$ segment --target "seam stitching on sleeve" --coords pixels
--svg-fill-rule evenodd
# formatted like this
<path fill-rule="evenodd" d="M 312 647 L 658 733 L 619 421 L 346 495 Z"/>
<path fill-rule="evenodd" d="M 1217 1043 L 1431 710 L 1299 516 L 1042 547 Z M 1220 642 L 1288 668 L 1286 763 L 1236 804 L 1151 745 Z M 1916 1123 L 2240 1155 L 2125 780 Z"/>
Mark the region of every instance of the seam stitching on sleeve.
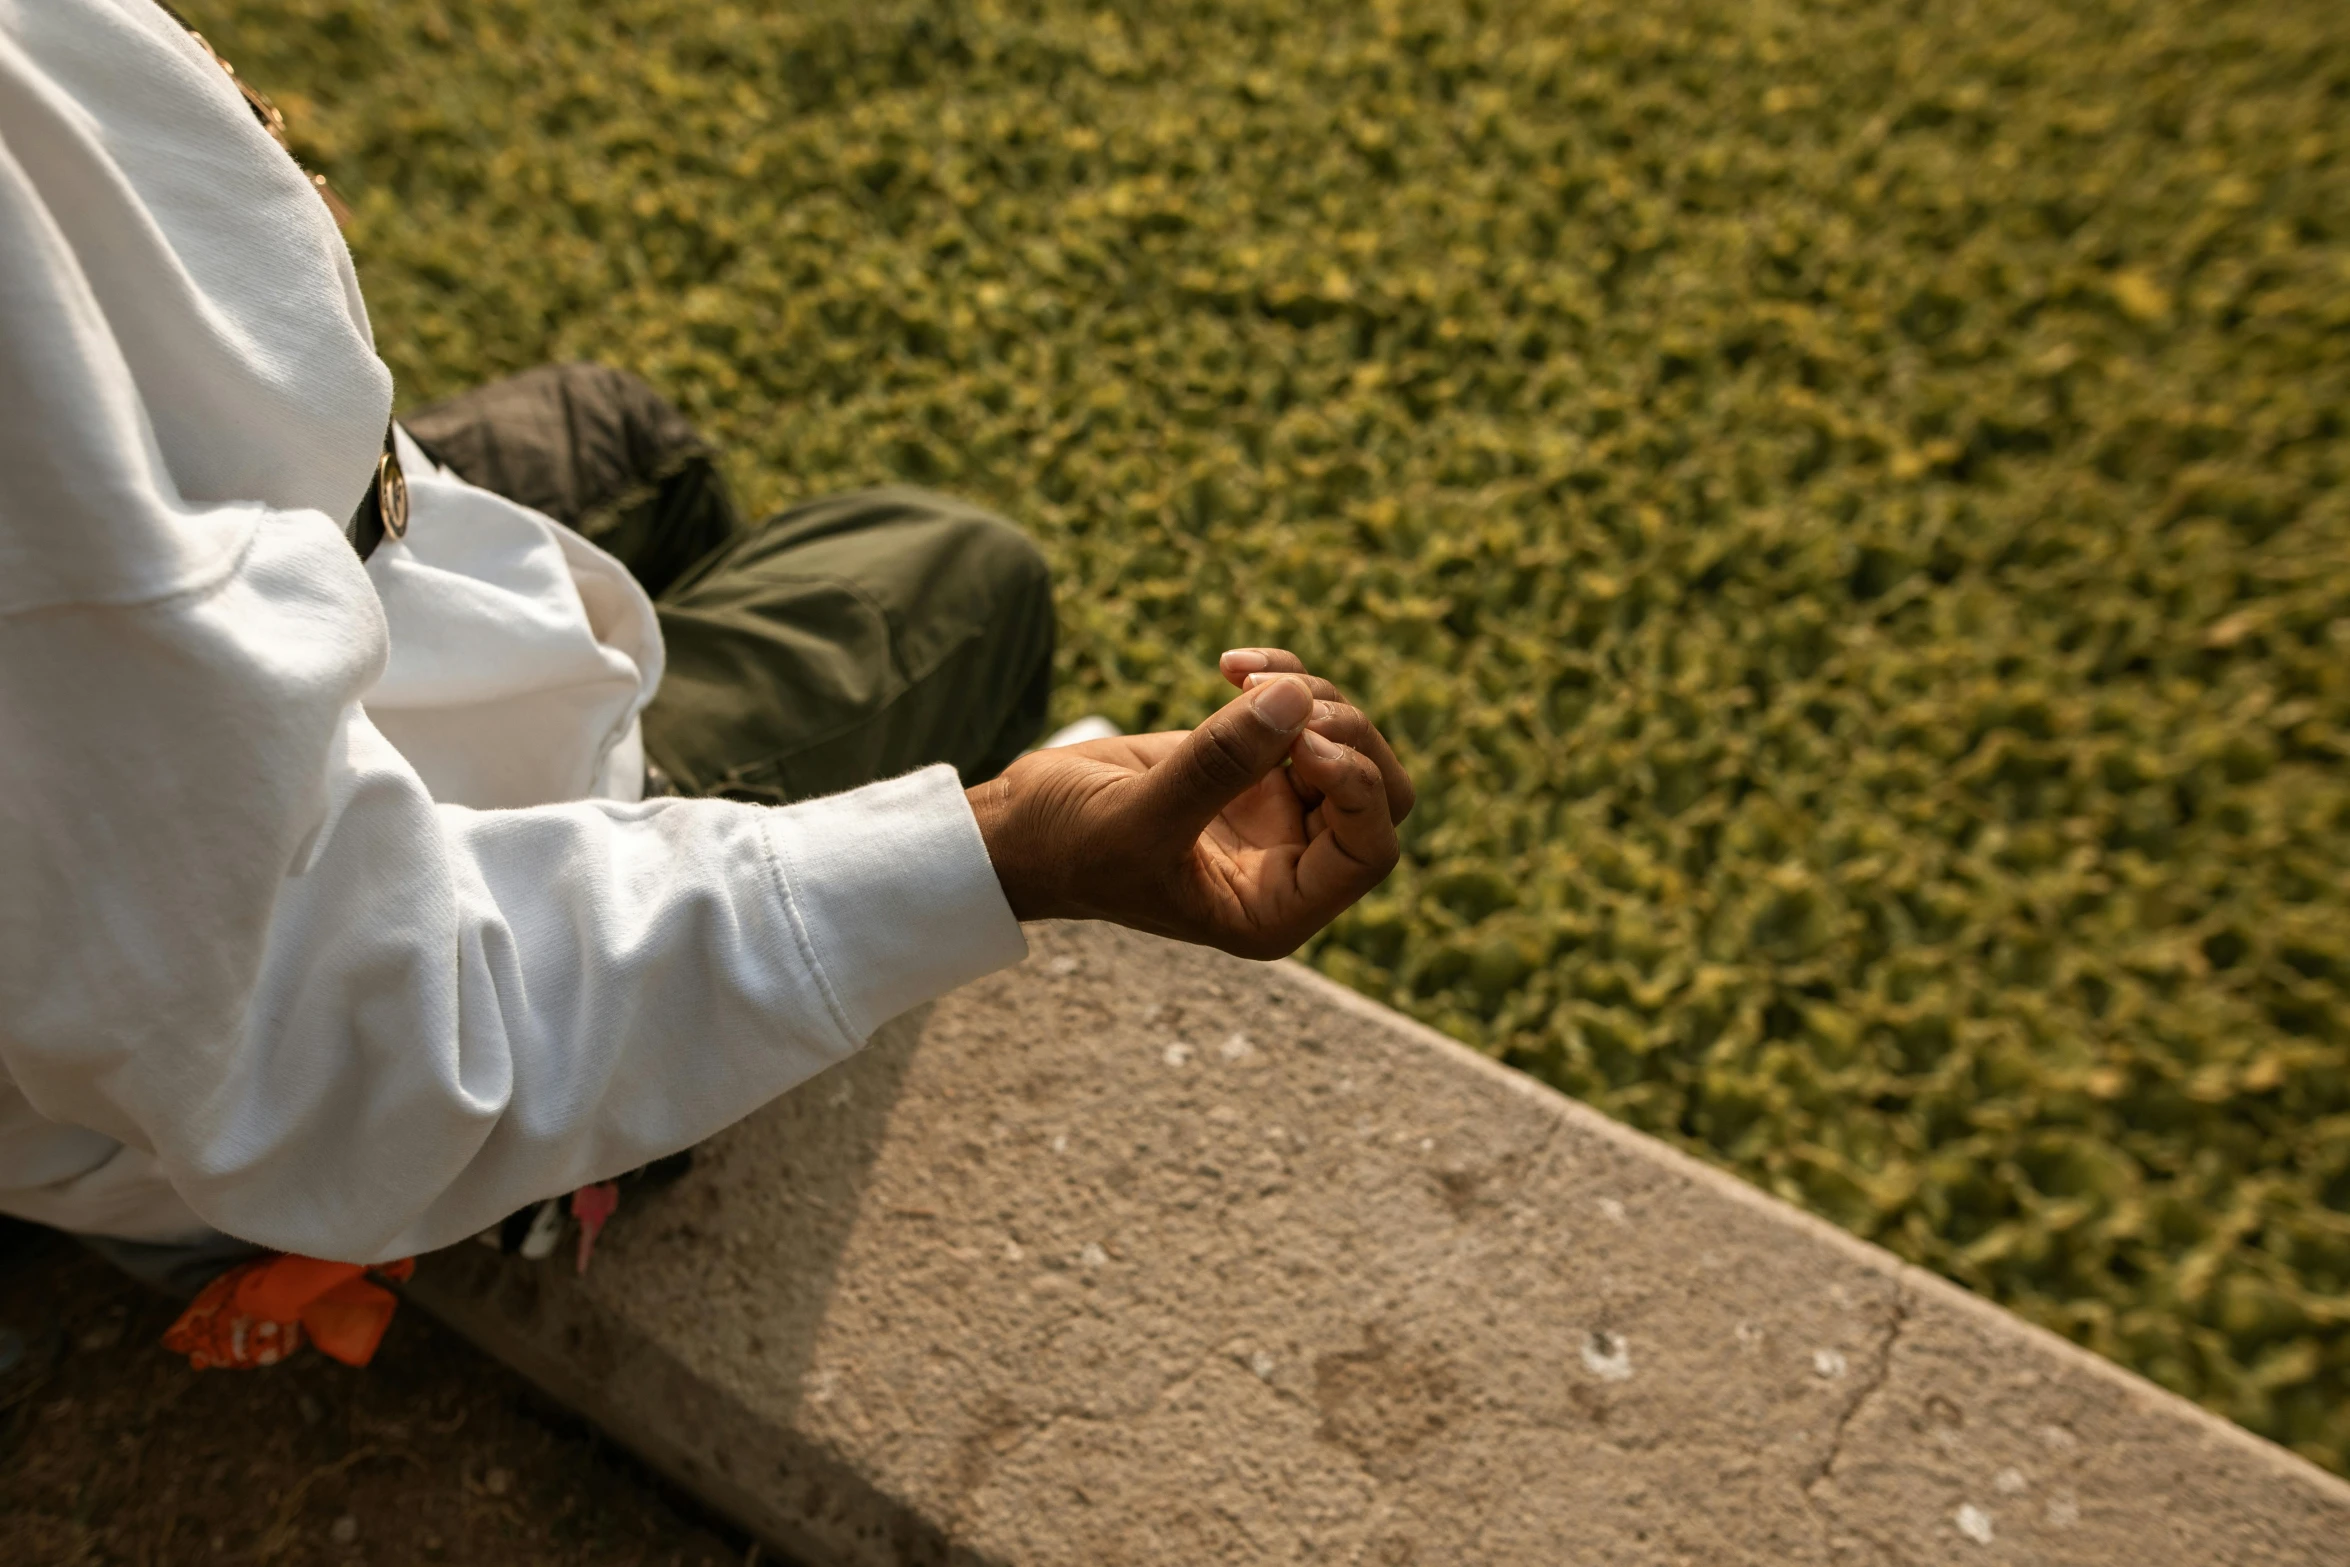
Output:
<path fill-rule="evenodd" d="M 268 508 L 260 508 L 236 546 L 200 576 L 188 582 L 141 596 L 121 598 L 94 597 L 47 599 L 0 605 L 0 620 L 30 620 L 36 617 L 76 613 L 166 611 L 218 595 L 241 577 L 258 544 Z M 276 515 L 298 515 L 290 510 Z"/>
<path fill-rule="evenodd" d="M 854 1030 L 805 923 L 791 879 L 784 864 L 785 852 L 774 836 L 774 821 L 763 818 L 756 826 L 762 854 L 776 883 L 787 921 L 841 1037 L 852 1052 L 863 1047 L 864 1041 Z"/>

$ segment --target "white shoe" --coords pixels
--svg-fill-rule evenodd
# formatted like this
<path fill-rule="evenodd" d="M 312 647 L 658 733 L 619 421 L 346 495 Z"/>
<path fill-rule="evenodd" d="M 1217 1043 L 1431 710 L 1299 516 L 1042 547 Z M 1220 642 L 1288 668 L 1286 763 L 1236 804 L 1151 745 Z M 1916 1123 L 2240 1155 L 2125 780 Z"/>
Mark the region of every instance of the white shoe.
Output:
<path fill-rule="evenodd" d="M 560 1199 L 548 1199 L 538 1205 L 526 1234 L 518 1249 L 520 1256 L 527 1260 L 537 1261 L 551 1255 L 562 1235 L 565 1217 Z"/>

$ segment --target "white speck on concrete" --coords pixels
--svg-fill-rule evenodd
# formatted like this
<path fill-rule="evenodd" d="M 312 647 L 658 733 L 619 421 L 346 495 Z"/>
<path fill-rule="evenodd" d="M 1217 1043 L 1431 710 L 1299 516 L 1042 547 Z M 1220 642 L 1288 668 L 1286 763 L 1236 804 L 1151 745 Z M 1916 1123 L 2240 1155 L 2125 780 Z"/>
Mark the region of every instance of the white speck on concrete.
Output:
<path fill-rule="evenodd" d="M 1255 1054 L 1255 1046 L 1244 1033 L 1234 1032 L 1226 1037 L 1218 1047 L 1218 1055 L 1227 1062 L 1237 1062 Z"/>
<path fill-rule="evenodd" d="M 1845 1375 L 1848 1369 L 1847 1359 L 1841 1351 L 1831 1348 L 1821 1348 L 1814 1351 L 1812 1361 L 1815 1374 L 1824 1379 L 1837 1379 Z"/>
<path fill-rule="evenodd" d="M 833 1370 L 827 1368 L 816 1371 L 809 1379 L 809 1402 L 820 1405 L 829 1403 L 835 1394 L 837 1377 Z"/>
<path fill-rule="evenodd" d="M 1167 1066 L 1179 1068 L 1187 1064 L 1191 1058 L 1192 1052 L 1190 1045 L 1180 1042 L 1175 1042 L 1166 1046 L 1163 1052 L 1163 1060 Z"/>
<path fill-rule="evenodd" d="M 2046 1520 L 2052 1528 L 2067 1529 L 2078 1523 L 2080 1516 L 2079 1503 L 2071 1492 L 2060 1492 L 2048 1501 L 2045 1512 Z"/>
<path fill-rule="evenodd" d="M 357 1541 L 359 1527 L 356 1518 L 348 1513 L 335 1519 L 329 1529 L 329 1536 L 335 1544 L 347 1546 Z"/>
<path fill-rule="evenodd" d="M 1628 1344 L 1623 1335 L 1596 1330 L 1589 1334 L 1582 1348 L 1581 1356 L 1586 1368 L 1603 1381 L 1618 1382 L 1629 1380 L 1633 1373 Z"/>
<path fill-rule="evenodd" d="M 2018 1468 L 2008 1467 L 1998 1472 L 1993 1481 L 1994 1490 L 2003 1495 L 2015 1495 L 2023 1493 L 2028 1487 L 2028 1480 Z"/>
<path fill-rule="evenodd" d="M 1096 1268 L 1106 1265 L 1109 1259 L 1107 1252 L 1098 1242 L 1089 1241 L 1081 1249 L 1079 1256 L 1080 1262 L 1090 1268 Z"/>
<path fill-rule="evenodd" d="M 1610 1197 L 1599 1198 L 1597 1204 L 1603 1216 L 1613 1222 L 1622 1223 L 1626 1221 L 1627 1215 L 1626 1207 L 1620 1200 Z"/>
<path fill-rule="evenodd" d="M 1249 1370 L 1261 1380 L 1270 1381 L 1276 1367 L 1273 1357 L 1265 1351 L 1260 1349 L 1251 1354 L 1248 1361 Z"/>
<path fill-rule="evenodd" d="M 1051 1141 L 1051 1149 L 1056 1154 L 1064 1154 L 1068 1151 L 1069 1140 L 1066 1134 L 1056 1134 Z"/>
<path fill-rule="evenodd" d="M 1742 1350 L 1751 1352 L 1759 1347 L 1765 1337 L 1765 1330 L 1752 1321 L 1741 1320 L 1734 1328 L 1734 1337 Z"/>
<path fill-rule="evenodd" d="M 1353 1077 L 1341 1077 L 1335 1086 L 1338 1093 L 1347 1094 L 1354 1092 L 1356 1087 Z"/>
<path fill-rule="evenodd" d="M 2053 1452 L 2070 1452 L 2079 1446 L 2078 1438 L 2066 1427 L 2052 1423 L 2041 1425 L 2038 1434 L 2042 1443 Z"/>
<path fill-rule="evenodd" d="M 1004 1256 L 1006 1261 L 1016 1263 L 1022 1261 L 1025 1255 L 1024 1249 L 1014 1240 L 1007 1237 L 1004 1248 Z"/>
<path fill-rule="evenodd" d="M 1433 1151 L 1435 1144 L 1434 1139 L 1430 1137 L 1422 1137 L 1419 1142 L 1420 1151 L 1425 1152 Z"/>
<path fill-rule="evenodd" d="M 1057 977 L 1065 977 L 1076 973 L 1081 965 L 1079 960 L 1073 956 L 1064 955 L 1053 959 L 1046 965 L 1048 972 Z"/>
<path fill-rule="evenodd" d="M 1988 1545 L 1993 1542 L 1995 1534 L 1992 1516 L 1972 1503 L 1960 1505 L 1953 1518 L 1961 1535 L 1978 1545 Z"/>

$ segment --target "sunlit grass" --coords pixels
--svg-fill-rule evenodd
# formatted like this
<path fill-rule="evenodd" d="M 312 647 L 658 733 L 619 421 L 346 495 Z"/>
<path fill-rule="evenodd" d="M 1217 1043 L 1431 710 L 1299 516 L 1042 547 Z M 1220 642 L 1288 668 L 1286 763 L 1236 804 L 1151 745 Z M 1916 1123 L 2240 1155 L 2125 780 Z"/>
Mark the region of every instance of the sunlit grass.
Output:
<path fill-rule="evenodd" d="M 1423 786 L 1404 869 L 1313 954 L 1328 971 L 2341 1469 L 2350 1459 L 2350 441 L 2350 37 L 2337 2 L 1752 4 L 1748 0 L 1192 6 L 356 0 L 188 0 L 225 51 L 288 102 L 299 146 L 344 187 L 379 338 L 410 403 L 549 358 L 598 357 L 648 374 L 728 443 L 755 504 L 897 477 L 974 495 L 1033 526 L 1059 568 L 1066 653 L 1058 715 L 1185 722 L 1217 697 L 1212 655 L 1231 643 L 1286 642 L 1347 683 L 1392 726 Z"/>

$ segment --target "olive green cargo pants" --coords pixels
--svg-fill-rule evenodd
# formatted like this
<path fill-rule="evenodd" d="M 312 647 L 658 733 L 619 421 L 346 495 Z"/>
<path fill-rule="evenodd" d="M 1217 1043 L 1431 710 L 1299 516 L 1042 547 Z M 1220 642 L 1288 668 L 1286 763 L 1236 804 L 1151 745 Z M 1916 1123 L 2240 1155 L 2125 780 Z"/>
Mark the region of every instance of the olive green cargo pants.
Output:
<path fill-rule="evenodd" d="M 1046 716 L 1055 630 L 1047 571 L 1036 547 L 1006 521 L 941 495 L 893 487 L 813 500 L 746 527 L 726 489 L 712 450 L 679 413 L 636 377 L 592 365 L 546 366 L 418 410 L 400 421 L 429 455 L 467 480 L 548 514 L 617 556 L 654 598 L 667 651 L 667 673 L 643 720 L 648 759 L 678 791 L 780 803 L 839 791 L 936 761 L 955 764 L 967 786 L 996 775 L 1036 739 Z"/>

